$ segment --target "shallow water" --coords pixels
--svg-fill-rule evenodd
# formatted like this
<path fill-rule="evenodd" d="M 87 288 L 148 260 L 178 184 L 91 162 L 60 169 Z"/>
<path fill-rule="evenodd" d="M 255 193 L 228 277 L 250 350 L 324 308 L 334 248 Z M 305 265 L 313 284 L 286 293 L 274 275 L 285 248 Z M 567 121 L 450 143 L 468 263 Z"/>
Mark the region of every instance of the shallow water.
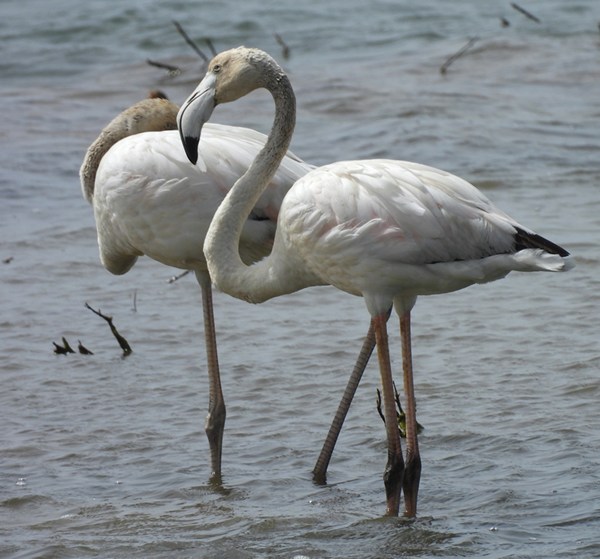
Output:
<path fill-rule="evenodd" d="M 0 423 L 0 557 L 396 558 L 401 557 L 579 558 L 600 556 L 600 373 L 597 320 L 599 299 L 600 155 L 597 127 L 600 92 L 600 8 L 591 0 L 523 4 L 542 20 L 538 25 L 502 2 L 307 2 L 302 4 L 253 2 L 163 3 L 151 0 L 130 3 L 25 0 L 4 2 L 0 10 L 2 118 L 0 164 L 0 282 L 2 287 Z M 384 429 L 375 409 L 378 368 L 370 364 L 337 445 L 325 488 L 313 485 L 310 474 L 369 320 L 362 301 L 329 288 L 314 288 L 255 307 L 214 294 L 227 413 L 223 487 L 211 486 L 204 418 L 207 402 L 199 289 L 191 275 L 169 284 L 176 271 L 143 258 L 126 277 L 112 277 L 99 263 L 92 211 L 81 196 L 77 173 L 86 148 L 113 115 L 159 86 L 176 101 L 182 101 L 202 75 L 202 63 L 170 24 L 177 18 L 202 48 L 208 36 L 219 50 L 240 44 L 262 47 L 281 58 L 274 31 L 290 45 L 291 57 L 283 62 L 297 91 L 299 115 L 292 149 L 314 164 L 349 158 L 384 157 L 415 160 L 456 172 L 481 188 L 506 212 L 572 251 L 578 266 L 567 274 L 513 275 L 502 281 L 453 294 L 419 299 L 413 314 L 413 339 L 423 467 L 418 520 L 383 518 Z M 269 130 L 273 103 L 259 92 L 238 104 L 219 108 L 213 120 Z M 135 351 L 124 359 L 106 324 L 83 307 L 85 302 L 110 314 Z M 80 339 L 95 355 L 54 356 L 52 343 L 65 336 L 74 347 Z M 480 40 L 442 76 L 438 68 L 474 35 Z M 148 58 L 181 66 L 184 72 L 173 78 L 145 62 Z M 391 320 L 395 368 L 401 363 L 396 320 Z M 512 24 L 502 29 L 500 16 Z"/>

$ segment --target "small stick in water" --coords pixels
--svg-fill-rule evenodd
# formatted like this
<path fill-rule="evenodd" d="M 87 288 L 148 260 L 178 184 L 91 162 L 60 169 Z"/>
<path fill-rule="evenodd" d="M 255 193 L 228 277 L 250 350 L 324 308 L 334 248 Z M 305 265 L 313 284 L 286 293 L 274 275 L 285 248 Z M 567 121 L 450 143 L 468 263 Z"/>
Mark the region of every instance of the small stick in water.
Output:
<path fill-rule="evenodd" d="M 528 18 L 537 23 L 541 23 L 540 19 L 538 18 L 530 12 L 515 3 L 511 2 L 511 7 L 518 11 Z"/>
<path fill-rule="evenodd" d="M 94 313 L 104 319 L 108 323 L 112 333 L 117 340 L 120 346 L 123 351 L 124 357 L 132 353 L 132 349 L 126 339 L 119 333 L 114 325 L 111 317 L 102 314 L 100 310 L 94 310 L 86 301 L 85 306 Z"/>
<path fill-rule="evenodd" d="M 93 352 L 87 348 L 82 344 L 80 340 L 78 340 L 78 350 L 80 354 L 89 355 L 93 355 Z"/>
<path fill-rule="evenodd" d="M 282 54 L 285 59 L 289 59 L 290 51 L 289 47 L 278 33 L 274 33 L 274 36 L 277 42 L 282 48 Z"/>
<path fill-rule="evenodd" d="M 464 46 L 457 52 L 448 58 L 440 68 L 440 73 L 445 74 L 449 66 L 457 59 L 464 55 L 474 44 L 478 39 L 477 37 L 469 39 L 469 40 L 465 46 Z"/>
<path fill-rule="evenodd" d="M 57 354 L 64 354 L 75 353 L 75 352 L 72 348 L 68 342 L 65 337 L 62 337 L 63 346 L 61 346 L 55 342 L 53 342 L 54 347 L 55 345 L 54 353 Z"/>
<path fill-rule="evenodd" d="M 187 270 L 177 275 L 173 276 L 167 280 L 168 283 L 172 283 L 176 281 L 185 276 L 191 272 L 191 270 Z"/>
<path fill-rule="evenodd" d="M 195 43 L 189 36 L 182 27 L 177 21 L 173 20 L 173 24 L 174 24 L 177 30 L 188 44 L 205 62 L 209 62 L 209 58 L 203 53 Z"/>
<path fill-rule="evenodd" d="M 210 50 L 213 57 L 216 56 L 217 52 L 215 48 L 211 39 L 209 38 L 205 39 L 206 42 L 208 47 Z"/>
<path fill-rule="evenodd" d="M 159 68 L 167 70 L 170 76 L 175 76 L 180 75 L 182 71 L 179 67 L 168 64 L 155 61 L 150 59 L 146 59 L 148 64 Z"/>

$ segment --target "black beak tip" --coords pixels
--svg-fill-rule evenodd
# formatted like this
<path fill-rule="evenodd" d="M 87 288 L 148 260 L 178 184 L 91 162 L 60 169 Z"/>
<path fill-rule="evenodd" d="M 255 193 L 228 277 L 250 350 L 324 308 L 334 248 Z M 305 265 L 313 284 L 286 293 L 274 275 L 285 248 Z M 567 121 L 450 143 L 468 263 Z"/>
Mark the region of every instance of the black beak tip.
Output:
<path fill-rule="evenodd" d="M 191 163 L 195 165 L 197 163 L 198 155 L 198 150 L 199 138 L 194 137 L 190 136 L 185 136 L 183 139 L 183 143 L 186 155 Z"/>

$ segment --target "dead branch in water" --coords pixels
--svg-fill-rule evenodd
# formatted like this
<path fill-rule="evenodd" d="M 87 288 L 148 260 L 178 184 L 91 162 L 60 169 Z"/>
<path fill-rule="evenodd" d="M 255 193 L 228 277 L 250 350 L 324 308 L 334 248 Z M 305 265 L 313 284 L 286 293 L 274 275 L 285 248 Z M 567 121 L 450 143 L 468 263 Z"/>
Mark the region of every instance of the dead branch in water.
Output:
<path fill-rule="evenodd" d="M 274 36 L 277 42 L 282 48 L 282 55 L 284 59 L 288 59 L 290 54 L 290 50 L 288 45 L 284 42 L 283 38 L 277 33 L 274 33 Z"/>
<path fill-rule="evenodd" d="M 440 68 L 440 74 L 446 74 L 448 67 L 457 59 L 464 55 L 479 39 L 476 37 L 470 39 L 461 49 L 451 56 L 444 62 Z"/>
<path fill-rule="evenodd" d="M 80 340 L 78 340 L 78 350 L 80 354 L 89 355 L 93 355 L 93 352 L 87 348 L 82 344 Z"/>
<path fill-rule="evenodd" d="M 61 346 L 55 342 L 53 342 L 54 348 L 54 353 L 57 354 L 62 354 L 62 355 L 71 353 L 75 353 L 75 352 L 72 348 L 64 336 L 62 339 L 63 345 Z"/>
<path fill-rule="evenodd" d="M 534 15 L 530 12 L 515 3 L 511 2 L 511 7 L 518 11 L 528 18 L 537 23 L 541 23 L 541 20 Z"/>
<path fill-rule="evenodd" d="M 204 53 L 190 37 L 178 21 L 173 20 L 172 22 L 179 33 L 190 47 L 194 50 L 194 52 L 200 56 L 205 64 L 209 62 L 209 57 Z M 169 64 L 147 59 L 147 63 L 150 65 L 167 70 L 169 74 L 169 77 L 175 77 L 179 75 L 184 71 L 180 68 Z M 212 42 L 209 38 L 205 40 L 213 56 L 217 53 Z"/>
<path fill-rule="evenodd" d="M 168 283 L 172 283 L 176 281 L 185 276 L 191 272 L 191 270 L 187 270 L 177 275 L 173 276 L 167 280 Z"/>
<path fill-rule="evenodd" d="M 118 342 L 120 346 L 123 351 L 124 357 L 132 353 L 132 349 L 127 341 L 117 330 L 113 323 L 113 318 L 102 314 L 100 310 L 94 310 L 86 301 L 85 306 L 95 314 L 106 320 L 110 328 L 112 333 Z"/>
<path fill-rule="evenodd" d="M 180 34 L 188 44 L 204 61 L 204 62 L 208 63 L 209 59 L 200 49 L 184 30 L 180 24 L 180 23 L 173 19 L 173 23 Z"/>
<path fill-rule="evenodd" d="M 152 66 L 167 70 L 169 74 L 169 76 L 174 77 L 182 73 L 182 71 L 179 67 L 168 64 L 155 61 L 151 60 L 152 59 L 147 59 L 147 63 Z"/>
<path fill-rule="evenodd" d="M 209 38 L 205 39 L 206 42 L 208 47 L 210 50 L 213 57 L 216 56 L 217 52 L 211 39 Z"/>

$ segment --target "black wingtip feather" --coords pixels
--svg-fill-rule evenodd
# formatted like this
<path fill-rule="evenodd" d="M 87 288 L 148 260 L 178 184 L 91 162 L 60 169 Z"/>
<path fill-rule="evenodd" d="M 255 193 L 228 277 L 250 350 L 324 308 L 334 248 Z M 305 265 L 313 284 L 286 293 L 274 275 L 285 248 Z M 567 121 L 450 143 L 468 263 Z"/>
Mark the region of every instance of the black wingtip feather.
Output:
<path fill-rule="evenodd" d="M 531 248 L 542 249 L 549 253 L 558 255 L 562 257 L 566 257 L 569 256 L 569 252 L 560 246 L 537 234 L 528 232 L 520 228 L 516 227 L 515 240 L 515 246 L 516 250 L 521 250 Z"/>

